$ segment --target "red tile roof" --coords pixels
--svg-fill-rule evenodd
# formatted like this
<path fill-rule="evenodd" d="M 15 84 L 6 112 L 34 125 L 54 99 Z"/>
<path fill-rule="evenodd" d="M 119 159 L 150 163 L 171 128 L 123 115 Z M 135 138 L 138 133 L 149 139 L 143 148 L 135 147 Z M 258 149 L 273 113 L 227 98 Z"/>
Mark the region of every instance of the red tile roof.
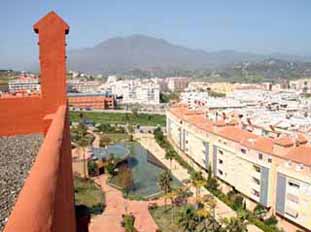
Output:
<path fill-rule="evenodd" d="M 249 139 L 253 138 L 254 140 L 258 136 L 250 132 L 244 130 L 238 127 L 234 126 L 227 126 L 217 132 L 218 135 L 236 142 L 240 142 L 239 143 L 243 140 Z"/>
<path fill-rule="evenodd" d="M 282 137 L 274 139 L 274 143 L 281 146 L 288 147 L 295 145 L 294 144 L 294 142 L 292 138 L 285 136 L 287 137 Z"/>
<path fill-rule="evenodd" d="M 300 146 L 292 148 L 291 148 L 287 154 L 283 157 L 285 158 L 296 162 L 299 163 L 311 166 L 311 147 L 309 146 Z"/>
<path fill-rule="evenodd" d="M 287 159 L 292 160 L 296 162 L 311 166 L 311 146 L 302 146 L 294 147 L 295 143 L 294 139 L 293 139 L 288 136 L 274 139 L 261 136 L 255 134 L 246 130 L 244 130 L 238 126 L 235 126 L 222 120 L 214 122 L 206 118 L 204 112 L 200 111 L 190 111 L 186 106 L 182 105 L 178 105 L 170 108 L 170 112 L 180 119 L 190 123 L 196 127 L 203 130 L 210 132 L 222 137 L 238 143 L 251 149 L 257 150 L 257 151 L 273 155 Z M 273 150 L 274 143 L 275 144 L 289 148 L 284 151 L 285 154 L 276 154 Z M 307 143 L 307 138 L 302 134 L 297 134 L 297 140 L 299 144 L 303 144 Z M 223 126 L 225 127 L 218 127 Z"/>

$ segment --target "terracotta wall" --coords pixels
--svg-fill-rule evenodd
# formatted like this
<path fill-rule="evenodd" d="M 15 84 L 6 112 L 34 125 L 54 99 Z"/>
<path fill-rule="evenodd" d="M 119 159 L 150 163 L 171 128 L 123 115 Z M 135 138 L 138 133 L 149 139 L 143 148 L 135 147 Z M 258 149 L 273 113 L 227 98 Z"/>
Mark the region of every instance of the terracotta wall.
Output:
<path fill-rule="evenodd" d="M 40 59 L 41 75 L 41 96 L 6 98 L 0 98 L 0 136 L 21 134 L 42 133 L 46 136 L 37 156 L 34 164 L 19 195 L 4 231 L 7 232 L 17 232 L 21 231 L 33 232 L 37 231 L 48 232 L 52 231 L 63 232 L 74 232 L 76 228 L 74 206 L 74 196 L 72 170 L 70 134 L 67 107 L 66 87 L 65 44 L 65 34 L 68 33 L 69 27 L 57 14 L 51 12 L 34 25 L 35 32 L 39 34 Z"/>

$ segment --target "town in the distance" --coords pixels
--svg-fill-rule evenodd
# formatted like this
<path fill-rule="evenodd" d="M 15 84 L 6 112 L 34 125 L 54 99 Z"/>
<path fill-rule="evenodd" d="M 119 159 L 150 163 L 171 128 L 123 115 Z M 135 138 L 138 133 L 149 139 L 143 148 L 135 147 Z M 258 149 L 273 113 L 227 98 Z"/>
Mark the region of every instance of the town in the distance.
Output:
<path fill-rule="evenodd" d="M 127 192 L 126 199 L 145 199 L 156 224 L 162 221 L 160 214 L 169 213 L 153 199 L 159 199 L 158 191 L 181 191 L 189 192 L 190 200 L 192 188 L 204 188 L 198 200 L 197 191 L 193 191 L 194 203 L 205 195 L 212 194 L 216 198 L 214 210 L 218 216 L 213 216 L 213 226 L 219 227 L 223 222 L 217 218 L 229 218 L 236 211 L 251 215 L 246 228 L 252 231 L 282 231 L 293 231 L 311 228 L 309 206 L 311 199 L 311 181 L 310 177 L 311 157 L 311 147 L 309 143 L 311 136 L 311 78 L 304 77 L 300 79 L 269 82 L 220 82 L 199 80 L 191 76 L 175 76 L 144 78 L 125 75 L 92 75 L 70 70 L 67 74 L 67 91 L 70 113 L 73 150 L 73 169 L 75 175 L 93 177 L 107 175 L 112 186 Z M 1 74 L 1 98 L 11 98 L 40 95 L 40 76 L 32 73 L 3 70 Z M 142 156 L 153 153 L 154 158 L 147 157 L 147 164 L 144 157 L 137 158 L 137 168 L 128 160 L 123 163 L 128 151 L 133 152 Z M 157 183 L 157 180 L 165 182 L 165 173 L 172 176 L 172 186 L 168 183 Z M 173 220 L 165 226 L 176 228 L 184 227 Z M 93 220 L 90 228 L 101 228 L 100 221 Z M 176 215 L 183 210 L 183 203 L 177 203 Z M 177 201 L 184 197 L 174 193 Z M 161 171 L 170 169 L 170 174 Z M 80 203 L 85 203 L 82 195 Z M 104 214 L 106 209 L 98 211 Z M 201 180 L 203 184 L 196 183 Z"/>

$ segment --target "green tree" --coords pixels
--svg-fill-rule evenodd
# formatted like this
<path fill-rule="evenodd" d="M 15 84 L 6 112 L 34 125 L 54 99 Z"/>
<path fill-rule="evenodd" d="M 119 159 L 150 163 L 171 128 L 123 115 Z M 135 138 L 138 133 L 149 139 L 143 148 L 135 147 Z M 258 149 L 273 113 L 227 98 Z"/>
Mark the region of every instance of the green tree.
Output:
<path fill-rule="evenodd" d="M 203 225 L 202 226 L 200 230 L 200 232 L 217 231 L 219 231 L 221 227 L 219 223 L 216 221 L 215 214 L 216 202 L 215 198 L 211 195 L 208 194 L 208 195 L 203 196 L 200 200 L 199 207 L 197 210 L 197 214 L 202 222 Z"/>
<path fill-rule="evenodd" d="M 122 215 L 122 225 L 124 228 L 126 232 L 137 232 L 136 228 L 134 227 L 135 223 L 135 216 L 132 214 L 124 214 L 126 215 Z"/>
<path fill-rule="evenodd" d="M 195 187 L 196 191 L 196 203 L 197 205 L 200 197 L 200 190 L 204 185 L 205 187 L 206 182 L 203 177 L 201 172 L 192 172 L 191 177 L 191 182 L 194 187 Z"/>
<path fill-rule="evenodd" d="M 90 145 L 92 141 L 93 137 L 87 133 L 87 128 L 83 123 L 79 123 L 76 127 L 72 129 L 71 133 L 73 141 L 79 146 L 82 151 L 83 159 L 83 171 L 84 177 L 85 179 L 87 175 L 86 172 L 86 151 L 85 152 L 86 147 Z"/>
<path fill-rule="evenodd" d="M 82 137 L 77 141 L 77 143 L 82 150 L 83 158 L 83 168 L 84 178 L 88 177 L 87 176 L 86 171 L 86 147 L 90 145 L 91 142 L 90 139 L 86 136 Z"/>
<path fill-rule="evenodd" d="M 216 192 L 217 191 L 219 186 L 216 178 L 212 176 L 212 169 L 210 165 L 209 164 L 208 171 L 208 176 L 206 186 L 208 189 L 209 190 L 212 192 Z"/>
<path fill-rule="evenodd" d="M 165 155 L 165 159 L 168 159 L 170 162 L 170 168 L 172 171 L 172 160 L 173 160 L 175 156 L 174 151 L 170 149 L 171 150 L 166 151 Z"/>
<path fill-rule="evenodd" d="M 245 219 L 244 217 L 232 217 L 229 219 L 225 218 L 223 221 L 224 227 L 224 231 L 227 232 L 246 232 L 248 231 L 247 227 L 248 223 Z"/>
<path fill-rule="evenodd" d="M 93 160 L 89 160 L 88 163 L 88 172 L 90 176 L 95 176 L 97 173 L 97 165 L 95 161 Z"/>
<path fill-rule="evenodd" d="M 261 219 L 262 219 L 266 216 L 267 212 L 267 209 L 263 206 L 258 204 L 254 209 L 253 212 L 255 216 Z"/>
<path fill-rule="evenodd" d="M 195 208 L 193 206 L 189 206 L 180 212 L 179 216 L 178 223 L 183 230 L 185 232 L 195 232 L 200 223 L 199 218 L 196 214 Z"/>
<path fill-rule="evenodd" d="M 163 191 L 166 196 L 165 197 L 165 207 L 166 205 L 166 197 L 168 193 L 172 191 L 172 187 L 171 185 L 172 179 L 172 175 L 170 171 L 168 170 L 164 170 L 166 171 L 161 172 L 158 179 L 158 184 L 161 190 L 162 191 Z"/>

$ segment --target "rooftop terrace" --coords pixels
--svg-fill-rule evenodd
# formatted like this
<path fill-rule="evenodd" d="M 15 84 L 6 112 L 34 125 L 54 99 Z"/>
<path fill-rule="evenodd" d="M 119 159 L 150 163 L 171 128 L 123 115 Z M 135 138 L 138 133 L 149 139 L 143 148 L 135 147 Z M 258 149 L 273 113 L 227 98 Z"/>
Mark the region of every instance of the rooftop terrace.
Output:
<path fill-rule="evenodd" d="M 5 137 L 0 137 L 0 209 L 1 207 L 0 216 L 0 231 L 2 231 L 5 224 L 20 191 L 24 184 L 24 180 L 28 175 L 36 156 L 40 146 L 41 146 L 43 140 L 43 136 L 39 134 L 35 134 L 31 135 L 25 135 Z"/>

